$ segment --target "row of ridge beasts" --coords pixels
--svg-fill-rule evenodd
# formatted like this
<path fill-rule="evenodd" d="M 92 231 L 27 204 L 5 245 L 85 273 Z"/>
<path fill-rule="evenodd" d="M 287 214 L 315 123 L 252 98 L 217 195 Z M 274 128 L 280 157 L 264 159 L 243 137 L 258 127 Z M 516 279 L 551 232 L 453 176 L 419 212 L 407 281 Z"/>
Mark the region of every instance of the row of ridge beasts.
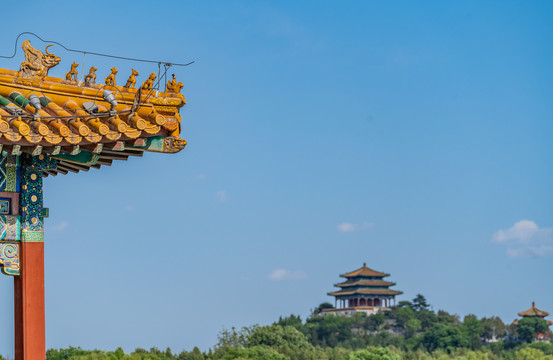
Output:
<path fill-rule="evenodd" d="M 30 45 L 30 40 L 23 41 L 22 47 L 25 51 L 26 59 L 21 65 L 21 69 L 19 75 L 23 77 L 38 77 L 42 79 L 47 75 L 49 69 L 59 64 L 61 58 L 48 52 L 48 47 L 53 45 L 46 46 L 44 54 Z M 172 80 L 167 80 L 165 92 L 179 93 L 183 87 L 182 82 L 177 82 L 175 74 L 172 74 Z M 79 63 L 73 62 L 71 66 L 70 71 L 66 73 L 66 80 L 70 81 L 79 82 L 77 81 Z M 152 90 L 155 81 L 157 77 L 153 71 L 146 81 L 141 84 L 141 89 L 148 90 Z M 118 68 L 112 67 L 111 72 L 105 80 L 105 84 L 111 86 L 117 86 L 115 75 L 118 73 Z M 91 84 L 96 83 L 96 72 L 99 68 L 92 66 L 85 78 L 85 83 Z M 134 68 L 124 87 L 125 88 L 134 88 L 136 81 L 136 77 L 140 74 Z"/>

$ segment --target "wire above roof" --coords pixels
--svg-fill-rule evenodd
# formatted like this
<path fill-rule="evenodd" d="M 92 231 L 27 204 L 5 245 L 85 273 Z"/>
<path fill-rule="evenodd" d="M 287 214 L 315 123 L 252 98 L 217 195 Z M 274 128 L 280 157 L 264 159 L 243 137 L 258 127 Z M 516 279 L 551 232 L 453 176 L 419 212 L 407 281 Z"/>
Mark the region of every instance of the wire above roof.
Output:
<path fill-rule="evenodd" d="M 36 34 L 32 32 L 22 32 L 17 36 L 14 47 L 14 52 L 12 56 L 4 56 L 0 55 L 0 58 L 5 58 L 10 59 L 15 57 L 17 53 L 17 49 L 19 38 L 24 35 L 33 35 L 42 42 L 55 44 L 60 46 L 67 51 L 80 53 L 85 55 L 88 54 L 99 56 L 119 59 L 133 61 L 152 63 L 159 64 L 164 64 L 168 66 L 187 66 L 193 64 L 195 61 L 183 64 L 164 61 L 151 60 L 141 59 L 132 58 L 100 53 L 85 51 L 81 50 L 71 49 L 65 46 L 60 43 L 55 41 L 45 40 Z"/>

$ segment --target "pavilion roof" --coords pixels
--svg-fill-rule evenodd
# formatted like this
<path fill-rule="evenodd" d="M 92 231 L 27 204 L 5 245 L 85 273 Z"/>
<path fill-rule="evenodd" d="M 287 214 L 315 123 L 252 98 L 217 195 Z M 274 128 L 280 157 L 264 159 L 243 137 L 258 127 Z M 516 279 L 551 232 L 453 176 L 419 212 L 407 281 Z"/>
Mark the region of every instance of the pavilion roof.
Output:
<path fill-rule="evenodd" d="M 349 281 L 349 280 L 344 282 L 336 284 L 333 286 L 345 288 L 349 287 L 358 286 L 362 287 L 365 286 L 371 287 L 372 286 L 385 286 L 387 287 L 396 285 L 396 283 L 382 280 L 365 280 Z"/>
<path fill-rule="evenodd" d="M 525 311 L 518 313 L 519 316 L 524 317 L 538 317 L 542 318 L 546 317 L 550 315 L 550 313 L 543 311 L 535 307 L 535 302 L 532 302 L 532 307 L 529 309 Z"/>
<path fill-rule="evenodd" d="M 58 159 L 58 169 L 45 171 L 44 176 L 76 172 L 111 164 L 113 160 L 125 160 L 130 156 L 142 156 L 143 151 L 174 153 L 184 148 L 187 142 L 179 137 L 181 125 L 179 110 L 186 102 L 178 86 L 169 83 L 165 92 L 153 90 L 154 72 L 137 89 L 130 80 L 139 76 L 135 70 L 125 86 L 117 86 L 99 79 L 99 84 L 87 75 L 87 81 L 78 81 L 76 72 L 72 77 L 69 72 L 64 79 L 47 76 L 48 69 L 34 72 L 36 64 L 26 65 L 31 59 L 53 57 L 58 60 L 52 67 L 58 64 L 60 58 L 48 53 L 46 55 L 30 46 L 30 42 L 23 42 L 26 59 L 19 71 L 0 69 L 0 150 L 16 155 L 23 152 L 35 155 L 46 154 Z M 120 84 L 126 80 L 126 76 L 119 79 Z"/>
<path fill-rule="evenodd" d="M 398 295 L 403 294 L 403 292 L 389 289 L 358 289 L 354 290 L 341 290 L 333 292 L 328 293 L 328 295 L 333 296 L 337 296 L 364 295 Z"/>
<path fill-rule="evenodd" d="M 376 271 L 367 267 L 365 262 L 362 267 L 358 269 L 348 273 L 340 275 L 342 277 L 348 278 L 359 277 L 386 277 L 390 275 L 391 274 L 388 274 Z"/>

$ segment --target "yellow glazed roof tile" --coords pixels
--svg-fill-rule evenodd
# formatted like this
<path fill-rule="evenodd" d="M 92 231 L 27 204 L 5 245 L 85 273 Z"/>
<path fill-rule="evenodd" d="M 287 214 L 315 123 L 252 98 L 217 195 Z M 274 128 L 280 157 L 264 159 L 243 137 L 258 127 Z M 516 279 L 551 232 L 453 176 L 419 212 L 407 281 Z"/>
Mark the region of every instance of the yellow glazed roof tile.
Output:
<path fill-rule="evenodd" d="M 77 81 L 77 64 L 73 62 L 65 79 L 47 76 L 48 70 L 59 63 L 60 58 L 52 54 L 33 48 L 28 40 L 23 43 L 25 58 L 19 71 L 0 69 L 0 145 L 2 150 L 15 154 L 22 152 L 51 155 L 58 158 L 59 170 L 45 172 L 45 176 L 78 171 L 110 164 L 114 160 L 123 160 L 130 156 L 141 156 L 143 151 L 174 153 L 183 149 L 187 142 L 180 138 L 181 118 L 178 110 L 187 103 L 180 92 L 183 83 L 177 83 L 175 78 L 167 82 L 165 92 L 153 90 L 156 73 L 150 74 L 140 87 L 136 88 L 138 72 L 133 70 L 124 86 L 115 86 L 115 75 L 118 71 L 114 67 L 105 84 L 96 82 L 95 72 L 97 68 L 92 67 L 84 81 Z"/>

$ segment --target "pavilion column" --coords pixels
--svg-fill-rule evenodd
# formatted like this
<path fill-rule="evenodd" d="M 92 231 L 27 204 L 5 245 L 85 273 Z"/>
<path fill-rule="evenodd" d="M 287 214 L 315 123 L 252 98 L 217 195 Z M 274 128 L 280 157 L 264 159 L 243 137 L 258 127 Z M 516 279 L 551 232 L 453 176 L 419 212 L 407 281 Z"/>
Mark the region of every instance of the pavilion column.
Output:
<path fill-rule="evenodd" d="M 21 275 L 14 277 L 14 300 L 15 340 L 15 360 L 40 360 L 45 359 L 45 313 L 44 290 L 44 243 L 40 242 L 22 242 L 20 249 L 20 257 Z"/>
<path fill-rule="evenodd" d="M 14 276 L 14 315 L 15 345 L 15 360 L 45 360 L 45 311 L 44 288 L 44 244 L 43 221 L 47 214 L 47 209 L 43 209 L 42 180 L 42 169 L 52 169 L 56 167 L 56 161 L 43 155 L 33 156 L 25 154 L 21 156 L 19 205 L 21 224 L 21 232 L 19 246 L 20 271 L 18 275 Z"/>

